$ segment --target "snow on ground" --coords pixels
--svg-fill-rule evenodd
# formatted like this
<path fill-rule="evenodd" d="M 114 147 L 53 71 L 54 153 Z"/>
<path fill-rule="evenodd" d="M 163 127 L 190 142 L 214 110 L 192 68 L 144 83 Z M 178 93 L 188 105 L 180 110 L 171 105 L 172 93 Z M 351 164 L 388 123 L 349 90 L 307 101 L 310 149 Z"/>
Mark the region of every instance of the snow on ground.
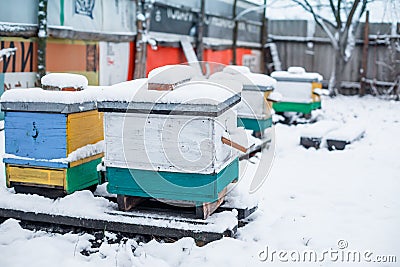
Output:
<path fill-rule="evenodd" d="M 127 240 L 114 244 L 103 243 L 98 252 L 84 257 L 79 251 L 90 250 L 90 234 L 69 234 L 63 235 L 22 229 L 15 220 L 9 220 L 0 225 L 0 266 L 120 266 L 280 266 L 278 254 L 294 266 L 351 266 L 341 261 L 340 253 L 332 255 L 334 260 L 339 255 L 339 261 L 333 263 L 326 253 L 324 261 L 316 263 L 292 262 L 286 252 L 301 253 L 310 250 L 320 253 L 318 259 L 322 258 L 323 251 L 358 251 L 372 260 L 378 255 L 397 257 L 397 263 L 360 262 L 357 266 L 400 266 L 400 230 L 400 153 L 400 103 L 384 101 L 371 97 L 340 97 L 324 99 L 322 116 L 324 120 L 335 120 L 339 122 L 365 126 L 366 133 L 363 139 L 352 144 L 342 151 L 328 151 L 325 147 L 319 150 L 302 148 L 299 144 L 300 133 L 308 126 L 304 125 L 290 126 L 278 124 L 275 128 L 277 138 L 274 163 L 267 180 L 257 194 L 261 195 L 259 210 L 252 216 L 249 224 L 239 229 L 237 239 L 225 238 L 202 247 L 197 247 L 192 238 L 184 238 L 174 243 L 161 243 L 154 240 L 147 243 L 138 243 L 134 240 Z M 3 177 L 0 184 L 0 194 L 5 192 Z M 269 257 L 263 263 L 258 256 L 265 257 L 267 248 Z M 277 251 L 274 255 L 274 260 L 271 265 L 271 255 L 272 251 Z M 347 244 L 347 248 L 339 249 L 339 247 Z M 3 141 L 0 148 L 4 151 Z M 2 174 L 5 167 L 1 164 Z"/>

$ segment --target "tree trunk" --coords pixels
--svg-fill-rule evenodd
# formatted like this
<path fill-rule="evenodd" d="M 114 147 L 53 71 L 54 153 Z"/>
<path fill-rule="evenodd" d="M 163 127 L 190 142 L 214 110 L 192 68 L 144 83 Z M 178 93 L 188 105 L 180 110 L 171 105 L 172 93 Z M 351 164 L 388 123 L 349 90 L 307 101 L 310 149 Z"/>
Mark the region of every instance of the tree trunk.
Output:
<path fill-rule="evenodd" d="M 335 54 L 335 64 L 334 69 L 335 67 L 334 78 L 334 85 L 333 89 L 334 94 L 332 95 L 336 95 L 338 94 L 340 89 L 341 89 L 341 85 L 343 80 L 343 75 L 344 67 L 345 63 L 340 50 L 337 50 Z"/>

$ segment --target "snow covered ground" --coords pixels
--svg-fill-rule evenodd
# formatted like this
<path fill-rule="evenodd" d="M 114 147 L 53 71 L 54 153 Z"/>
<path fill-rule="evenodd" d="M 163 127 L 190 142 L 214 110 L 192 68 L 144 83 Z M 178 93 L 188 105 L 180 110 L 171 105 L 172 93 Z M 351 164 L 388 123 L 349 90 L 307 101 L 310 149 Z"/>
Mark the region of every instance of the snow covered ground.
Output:
<path fill-rule="evenodd" d="M 289 260 L 281 265 L 305 266 L 349 266 L 355 263 L 342 262 L 343 252 L 360 252 L 361 262 L 357 266 L 400 266 L 400 140 L 400 103 L 385 101 L 370 97 L 341 97 L 324 99 L 321 115 L 324 120 L 332 120 L 366 127 L 366 133 L 363 139 L 352 144 L 342 151 L 328 151 L 325 147 L 319 150 L 305 149 L 299 145 L 300 134 L 308 125 L 289 126 L 280 124 L 275 127 L 276 135 L 276 157 L 266 182 L 257 193 L 262 196 L 259 209 L 251 218 L 251 222 L 244 227 L 239 229 L 237 239 L 225 238 L 202 247 L 197 247 L 191 238 L 184 238 L 174 243 L 160 243 L 154 240 L 148 243 L 141 243 L 134 240 L 125 240 L 112 245 L 105 242 L 101 245 L 99 251 L 88 256 L 81 255 L 80 250 L 90 250 L 92 236 L 88 234 L 56 234 L 39 231 L 34 232 L 22 229 L 16 220 L 8 220 L 0 225 L 0 266 L 141 266 L 273 266 L 280 265 L 282 260 Z M 306 261 L 292 262 L 298 255 L 302 256 L 307 251 L 314 251 L 318 256 L 319 263 Z M 377 256 L 397 256 L 397 263 L 383 263 L 373 262 Z M 5 194 L 5 180 L 2 176 L 0 184 L 0 194 Z M 4 133 L 1 131 L 1 148 L 4 152 Z M 115 237 L 111 234 L 107 234 L 108 240 Z M 1 172 L 4 177 L 4 165 Z"/>

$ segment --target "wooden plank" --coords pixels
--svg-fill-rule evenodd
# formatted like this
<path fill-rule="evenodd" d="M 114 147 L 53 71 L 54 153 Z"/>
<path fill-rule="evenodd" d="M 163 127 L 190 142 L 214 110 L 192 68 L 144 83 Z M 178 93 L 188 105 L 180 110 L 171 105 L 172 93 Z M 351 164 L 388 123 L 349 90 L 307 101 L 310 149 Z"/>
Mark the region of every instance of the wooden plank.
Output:
<path fill-rule="evenodd" d="M 236 149 L 244 153 L 246 153 L 248 149 L 239 144 L 232 141 L 224 137 L 221 137 L 221 139 L 222 143 L 223 143 Z"/>
<path fill-rule="evenodd" d="M 218 199 L 218 193 L 239 176 L 238 160 L 236 159 L 218 173 L 212 174 L 184 173 L 162 172 L 106 167 L 106 175 L 109 182 L 107 188 L 109 193 L 116 194 L 143 197 L 150 197 L 160 199 L 191 201 L 200 203 L 207 202 L 213 202 Z"/>
<path fill-rule="evenodd" d="M 68 154 L 72 152 L 81 147 L 85 146 L 89 144 L 94 144 L 104 139 L 103 134 L 103 114 L 98 112 L 96 109 L 91 111 L 69 114 L 67 118 L 67 152 Z"/>
<path fill-rule="evenodd" d="M 47 159 L 64 158 L 67 156 L 66 145 L 66 115 L 62 114 L 27 112 L 6 112 L 5 117 L 5 152 L 11 154 L 22 157 L 41 159 Z"/>
<path fill-rule="evenodd" d="M 192 222 L 187 219 L 188 223 L 192 225 L 192 229 L 183 229 L 175 228 L 169 223 L 173 218 L 169 216 L 165 218 L 159 217 L 153 219 L 149 214 L 131 213 L 125 215 L 133 218 L 142 218 L 153 221 L 154 224 L 150 225 L 144 225 L 134 221 L 130 222 L 121 222 L 117 219 L 122 215 L 120 214 L 115 215 L 115 220 L 84 218 L 62 215 L 33 212 L 29 212 L 4 208 L 0 208 L 0 218 L 12 218 L 33 224 L 39 224 L 43 226 L 47 226 L 51 229 L 55 225 L 62 227 L 68 227 L 99 230 L 103 231 L 105 230 L 125 234 L 136 234 L 172 238 L 192 237 L 197 241 L 202 241 L 206 243 L 220 239 L 224 237 L 233 237 L 237 230 L 237 226 L 232 229 L 228 229 L 220 231 L 202 230 L 196 230 L 197 222 Z"/>
<path fill-rule="evenodd" d="M 99 157 L 97 158 L 82 164 L 67 169 L 65 185 L 65 191 L 68 193 L 72 193 L 75 191 L 85 189 L 93 186 L 94 188 L 99 182 L 99 175 L 97 171 L 97 165 L 101 163 L 101 158 Z"/>
<path fill-rule="evenodd" d="M 101 153 L 85 158 L 72 162 L 69 163 L 69 167 L 71 168 L 77 166 L 91 161 L 97 159 L 104 157 L 104 153 Z"/>
<path fill-rule="evenodd" d="M 34 167 L 53 168 L 61 169 L 62 168 L 68 168 L 68 163 L 64 162 L 49 161 L 30 159 L 29 159 L 9 158 L 3 158 L 3 162 L 7 164 L 15 165 L 19 165 L 28 167 L 30 166 Z"/>
<path fill-rule="evenodd" d="M 43 185 L 58 186 L 64 186 L 64 180 L 66 176 L 66 171 L 62 169 L 51 169 L 39 168 L 16 166 L 6 164 L 6 171 L 7 179 L 9 183 L 16 182 L 27 184 Z"/>

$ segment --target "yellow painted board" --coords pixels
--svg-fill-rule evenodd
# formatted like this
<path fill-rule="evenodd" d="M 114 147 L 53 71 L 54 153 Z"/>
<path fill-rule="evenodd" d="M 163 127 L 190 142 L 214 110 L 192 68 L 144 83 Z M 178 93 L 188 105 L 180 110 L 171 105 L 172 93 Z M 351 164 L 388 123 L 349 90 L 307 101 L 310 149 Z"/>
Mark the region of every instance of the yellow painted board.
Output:
<path fill-rule="evenodd" d="M 272 101 L 268 101 L 268 98 L 272 91 L 267 91 L 265 92 L 264 93 L 264 98 L 267 103 L 269 112 L 271 111 L 273 103 Z"/>
<path fill-rule="evenodd" d="M 321 101 L 321 97 L 320 96 L 313 93 L 315 89 L 322 89 L 322 84 L 318 82 L 312 82 L 312 98 L 313 102 L 319 102 Z"/>
<path fill-rule="evenodd" d="M 67 155 L 74 151 L 89 144 L 94 144 L 102 140 L 103 140 L 103 113 L 98 112 L 96 109 L 92 111 L 83 112 L 77 113 L 69 114 L 67 120 Z"/>
<path fill-rule="evenodd" d="M 71 162 L 69 165 L 70 168 L 86 163 L 99 158 L 104 157 L 104 153 L 100 153 L 86 158 L 81 159 L 77 161 Z"/>
<path fill-rule="evenodd" d="M 45 185 L 55 186 L 59 186 L 64 187 L 64 182 L 66 175 L 66 170 L 60 169 L 52 169 L 38 168 L 26 167 L 11 165 L 7 164 L 6 168 L 7 178 L 7 182 L 16 182 L 28 184 Z"/>

